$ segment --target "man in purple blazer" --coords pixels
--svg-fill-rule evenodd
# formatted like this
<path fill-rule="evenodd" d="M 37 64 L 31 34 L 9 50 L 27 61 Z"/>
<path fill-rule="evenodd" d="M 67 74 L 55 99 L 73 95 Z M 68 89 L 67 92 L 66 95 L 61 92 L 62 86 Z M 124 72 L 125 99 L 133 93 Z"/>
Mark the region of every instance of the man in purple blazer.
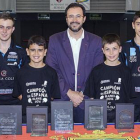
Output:
<path fill-rule="evenodd" d="M 65 31 L 52 35 L 49 40 L 49 44 L 48 51 L 46 59 L 46 63 L 52 67 L 56 70 L 59 78 L 59 82 L 61 93 L 61 99 L 63 100 L 72 101 L 74 106 L 74 123 L 83 122 L 84 118 L 84 113 L 83 102 L 84 98 L 88 98 L 87 97 L 83 95 L 83 93 L 85 86 L 86 81 L 93 67 L 94 67 L 104 61 L 103 60 L 102 45 L 101 38 L 84 30 L 82 26 L 86 19 L 85 7 L 80 4 L 76 3 L 72 3 L 66 8 L 65 12 L 66 16 L 66 20 L 68 27 L 69 28 Z"/>

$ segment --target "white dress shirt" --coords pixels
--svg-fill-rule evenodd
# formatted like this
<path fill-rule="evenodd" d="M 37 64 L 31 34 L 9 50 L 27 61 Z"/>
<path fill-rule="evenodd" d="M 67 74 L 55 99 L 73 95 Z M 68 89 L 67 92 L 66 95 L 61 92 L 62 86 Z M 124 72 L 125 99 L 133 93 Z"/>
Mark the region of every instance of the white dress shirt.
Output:
<path fill-rule="evenodd" d="M 69 38 L 72 50 L 74 62 L 75 68 L 75 91 L 77 91 L 77 72 L 78 68 L 79 56 L 81 45 L 82 40 L 84 37 L 84 31 L 82 28 L 83 31 L 81 36 L 77 41 L 75 38 L 71 37 L 69 33 L 69 29 L 67 30 L 68 38 Z"/>

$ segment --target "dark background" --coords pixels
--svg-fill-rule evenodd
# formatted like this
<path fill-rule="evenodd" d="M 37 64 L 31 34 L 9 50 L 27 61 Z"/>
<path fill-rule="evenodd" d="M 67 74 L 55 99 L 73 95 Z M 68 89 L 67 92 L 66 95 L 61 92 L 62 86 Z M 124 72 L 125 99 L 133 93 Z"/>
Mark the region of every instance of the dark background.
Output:
<path fill-rule="evenodd" d="M 33 13 L 28 14 L 24 13 L 25 14 L 19 13 L 21 14 L 16 14 L 12 16 L 15 17 L 16 21 L 16 25 L 15 23 L 16 30 L 14 32 L 13 36 L 17 44 L 22 46 L 23 47 L 27 47 L 27 42 L 30 36 L 35 35 L 40 35 L 44 36 L 48 44 L 49 36 L 50 36 L 55 33 L 63 31 L 67 29 L 67 25 L 65 20 L 65 16 L 64 13 L 52 13 L 48 15 L 50 15 L 50 19 L 48 20 L 39 20 L 38 18 L 38 14 L 36 13 L 31 14 Z M 84 29 L 101 37 L 108 33 L 115 33 L 119 35 L 122 43 L 134 37 L 134 32 L 132 28 L 132 21 L 134 14 L 132 13 L 126 13 L 128 14 L 120 13 L 112 13 L 101 14 L 101 19 L 99 20 L 92 20 L 90 19 L 90 15 L 88 12 L 86 21 L 84 24 Z"/>

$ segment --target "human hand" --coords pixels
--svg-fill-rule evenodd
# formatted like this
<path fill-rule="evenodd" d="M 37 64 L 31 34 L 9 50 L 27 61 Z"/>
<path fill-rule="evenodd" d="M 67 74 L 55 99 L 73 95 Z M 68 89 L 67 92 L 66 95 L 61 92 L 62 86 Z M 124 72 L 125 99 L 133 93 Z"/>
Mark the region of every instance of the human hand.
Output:
<path fill-rule="evenodd" d="M 67 93 L 68 96 L 73 103 L 74 107 L 76 107 L 83 101 L 84 95 L 81 93 L 77 91 L 72 91 L 70 88 Z"/>

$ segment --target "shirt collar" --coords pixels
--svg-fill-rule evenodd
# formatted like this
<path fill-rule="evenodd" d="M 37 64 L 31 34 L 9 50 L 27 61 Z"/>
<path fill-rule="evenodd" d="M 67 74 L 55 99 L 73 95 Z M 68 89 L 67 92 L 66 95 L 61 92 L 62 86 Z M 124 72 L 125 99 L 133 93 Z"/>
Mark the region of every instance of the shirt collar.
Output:
<path fill-rule="evenodd" d="M 68 27 L 67 32 L 68 38 L 71 39 L 69 38 L 73 39 L 74 38 L 70 36 L 69 31 L 70 29 Z M 81 37 L 78 39 L 83 39 L 84 37 L 84 29 L 82 28 L 83 31 Z"/>

